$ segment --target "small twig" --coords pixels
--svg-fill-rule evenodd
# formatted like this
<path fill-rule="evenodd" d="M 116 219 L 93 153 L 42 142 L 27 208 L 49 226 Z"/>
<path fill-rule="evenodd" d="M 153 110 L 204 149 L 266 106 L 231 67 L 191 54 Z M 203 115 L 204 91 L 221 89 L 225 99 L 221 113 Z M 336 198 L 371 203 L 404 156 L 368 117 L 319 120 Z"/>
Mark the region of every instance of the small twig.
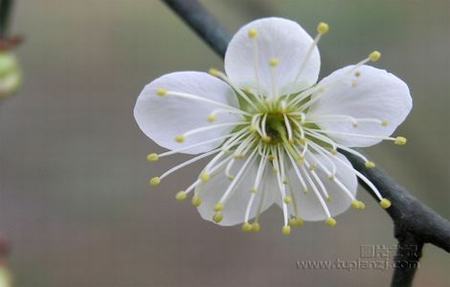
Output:
<path fill-rule="evenodd" d="M 411 286 L 422 252 L 422 248 L 425 243 L 430 243 L 450 253 L 450 223 L 415 198 L 404 188 L 388 175 L 378 168 L 367 169 L 363 160 L 351 154 L 341 151 L 351 162 L 354 168 L 366 176 L 379 189 L 383 196 L 391 200 L 392 206 L 386 210 L 394 222 L 394 235 L 399 243 L 396 257 L 394 262 L 396 266 L 390 286 Z M 197 0 L 163 0 L 218 54 L 223 58 L 230 38 L 219 24 Z M 362 182 L 359 183 L 374 196 L 370 188 Z"/>
<path fill-rule="evenodd" d="M 11 13 L 13 5 L 14 0 L 0 0 L 0 39 L 2 39 L 6 38 L 9 26 L 10 18 Z"/>
<path fill-rule="evenodd" d="M 225 53 L 230 38 L 228 33 L 216 20 L 197 0 L 185 0 L 181 1 L 177 0 L 163 0 L 172 10 L 178 14 L 181 19 L 185 21 L 187 25 L 193 29 L 212 49 L 214 51 L 218 54 L 223 57 Z"/>
<path fill-rule="evenodd" d="M 0 51 L 11 50 L 15 48 L 22 43 L 23 39 L 21 36 L 17 35 L 9 36 L 9 29 L 11 18 L 13 8 L 14 0 L 0 0 Z"/>

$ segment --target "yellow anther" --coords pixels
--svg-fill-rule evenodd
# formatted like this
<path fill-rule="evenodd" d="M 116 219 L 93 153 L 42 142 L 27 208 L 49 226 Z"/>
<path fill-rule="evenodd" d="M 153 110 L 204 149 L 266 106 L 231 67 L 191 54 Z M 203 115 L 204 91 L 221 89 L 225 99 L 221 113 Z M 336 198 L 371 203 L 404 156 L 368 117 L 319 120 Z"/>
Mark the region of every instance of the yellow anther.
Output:
<path fill-rule="evenodd" d="M 208 122 L 212 122 L 211 123 L 216 121 L 217 120 L 217 116 L 214 114 L 209 114 L 207 118 Z"/>
<path fill-rule="evenodd" d="M 289 219 L 289 225 L 293 227 L 300 227 L 304 224 L 304 220 L 300 218 L 294 217 Z"/>
<path fill-rule="evenodd" d="M 272 67 L 274 67 L 278 66 L 279 62 L 279 59 L 275 58 L 271 58 L 269 61 L 269 65 Z"/>
<path fill-rule="evenodd" d="M 217 202 L 214 207 L 214 211 L 219 212 L 219 211 L 223 211 L 224 207 L 223 203 L 219 202 Z"/>
<path fill-rule="evenodd" d="M 223 214 L 220 212 L 216 212 L 213 216 L 213 218 L 214 222 L 219 223 L 223 220 Z"/>
<path fill-rule="evenodd" d="M 264 143 L 270 143 L 271 141 L 271 137 L 269 136 L 262 136 L 262 138 L 261 138 Z"/>
<path fill-rule="evenodd" d="M 284 202 L 285 204 L 289 204 L 292 203 L 292 197 L 290 196 L 285 196 L 284 198 Z"/>
<path fill-rule="evenodd" d="M 156 91 L 156 93 L 157 95 L 163 97 L 161 96 L 166 96 L 168 91 L 166 89 L 162 88 L 158 88 Z"/>
<path fill-rule="evenodd" d="M 292 234 L 291 233 L 291 227 L 288 225 L 286 225 L 282 227 L 282 234 L 287 236 L 288 235 Z"/>
<path fill-rule="evenodd" d="M 382 208 L 385 209 L 389 208 L 391 205 L 391 204 L 390 200 L 389 200 L 385 198 L 383 198 L 379 203 Z"/>
<path fill-rule="evenodd" d="M 331 149 L 330 151 L 332 155 L 337 155 L 338 153 L 336 149 Z"/>
<path fill-rule="evenodd" d="M 251 224 L 247 222 L 245 222 L 242 226 L 241 228 L 243 232 L 248 232 L 252 231 L 252 224 Z"/>
<path fill-rule="evenodd" d="M 257 129 L 255 125 L 251 125 L 249 128 L 250 133 L 251 132 L 255 132 Z"/>
<path fill-rule="evenodd" d="M 328 195 L 325 199 L 327 202 L 332 202 L 332 200 L 333 200 L 331 196 Z"/>
<path fill-rule="evenodd" d="M 405 137 L 399 136 L 397 138 L 396 136 L 394 143 L 397 145 L 405 145 L 407 143 L 407 139 Z"/>
<path fill-rule="evenodd" d="M 159 157 L 158 154 L 154 153 L 151 153 L 147 155 L 147 161 L 152 162 L 158 161 Z"/>
<path fill-rule="evenodd" d="M 185 140 L 185 136 L 183 135 L 179 135 L 175 137 L 175 141 L 179 143 L 183 143 Z"/>
<path fill-rule="evenodd" d="M 315 171 L 317 167 L 316 164 L 311 164 L 313 165 L 310 165 L 309 169 L 312 171 Z"/>
<path fill-rule="evenodd" d="M 298 143 L 301 145 L 305 145 L 306 143 L 306 141 L 304 137 L 298 139 Z"/>
<path fill-rule="evenodd" d="M 255 232 L 259 232 L 261 229 L 261 227 L 259 223 L 258 222 L 254 222 L 250 225 L 252 226 L 252 230 L 250 231 Z"/>
<path fill-rule="evenodd" d="M 213 76 L 218 77 L 221 73 L 218 69 L 212 68 L 210 68 L 208 72 Z"/>
<path fill-rule="evenodd" d="M 360 77 L 361 76 L 361 72 L 357 71 L 356 71 L 354 75 L 356 76 L 354 77 Z"/>
<path fill-rule="evenodd" d="M 233 180 L 235 177 L 231 175 L 229 175 L 226 177 L 230 180 Z"/>
<path fill-rule="evenodd" d="M 390 123 L 386 120 L 383 120 L 381 124 L 383 127 L 387 127 L 389 124 Z"/>
<path fill-rule="evenodd" d="M 257 34 L 257 30 L 253 28 L 249 29 L 248 33 L 248 37 L 252 39 L 256 38 L 258 33 Z"/>
<path fill-rule="evenodd" d="M 317 32 L 322 35 L 328 32 L 329 30 L 329 26 L 328 24 L 324 22 L 320 22 L 317 27 Z"/>
<path fill-rule="evenodd" d="M 196 207 L 199 207 L 202 203 L 202 199 L 197 195 L 195 195 L 192 198 L 192 202 L 191 200 L 192 204 Z"/>
<path fill-rule="evenodd" d="M 245 93 L 249 94 L 252 94 L 252 91 L 250 87 L 245 87 L 242 89 Z"/>
<path fill-rule="evenodd" d="M 328 219 L 327 217 L 326 224 L 332 227 L 336 226 L 336 222 L 337 223 L 335 219 L 331 217 L 329 217 Z"/>
<path fill-rule="evenodd" d="M 376 166 L 374 162 L 370 161 L 366 161 L 365 163 L 365 167 L 369 169 L 374 168 Z"/>
<path fill-rule="evenodd" d="M 358 200 L 353 200 L 351 205 L 352 205 L 353 208 L 358 209 L 363 209 L 365 208 L 365 204 L 362 201 Z"/>
<path fill-rule="evenodd" d="M 151 178 L 149 182 L 151 186 L 157 186 L 159 185 L 161 180 L 160 179 L 159 177 L 154 177 L 152 178 Z"/>
<path fill-rule="evenodd" d="M 205 170 L 205 172 L 202 172 L 199 177 L 200 178 L 202 182 L 208 182 L 210 178 L 209 172 L 208 174 Z"/>
<path fill-rule="evenodd" d="M 304 163 L 304 158 L 302 157 L 297 157 L 296 162 L 298 163 L 296 164 L 303 165 Z"/>
<path fill-rule="evenodd" d="M 176 195 L 176 197 L 175 195 L 176 200 L 180 201 L 184 201 L 187 197 L 187 193 L 184 191 L 179 191 Z"/>
<path fill-rule="evenodd" d="M 251 194 L 252 193 L 256 193 L 257 191 L 258 190 L 254 187 L 250 189 Z"/>
<path fill-rule="evenodd" d="M 334 180 L 335 178 L 335 174 L 330 174 L 327 176 L 329 180 Z"/>
<path fill-rule="evenodd" d="M 361 210 L 366 208 L 366 206 L 364 202 L 360 201 L 359 202 L 359 207 L 357 208 L 361 209 Z"/>
<path fill-rule="evenodd" d="M 381 56 L 381 53 L 378 51 L 374 51 L 368 55 L 370 56 L 368 57 L 370 61 L 375 62 L 379 60 Z"/>

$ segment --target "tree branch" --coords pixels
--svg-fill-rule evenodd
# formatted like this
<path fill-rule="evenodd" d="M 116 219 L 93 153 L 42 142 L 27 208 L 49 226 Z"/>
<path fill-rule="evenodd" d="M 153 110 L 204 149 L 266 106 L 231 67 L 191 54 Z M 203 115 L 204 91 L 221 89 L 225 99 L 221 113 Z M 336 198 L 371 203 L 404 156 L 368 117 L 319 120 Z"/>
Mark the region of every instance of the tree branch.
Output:
<path fill-rule="evenodd" d="M 9 26 L 10 16 L 12 9 L 13 4 L 13 0 L 0 0 L 0 39 L 4 39 L 6 36 L 8 29 Z"/>
<path fill-rule="evenodd" d="M 350 161 L 354 168 L 364 175 L 379 189 L 381 194 L 392 202 L 392 206 L 386 210 L 394 223 L 394 236 L 399 242 L 396 256 L 394 260 L 396 266 L 390 286 L 411 286 L 421 255 L 424 243 L 430 243 L 450 253 L 450 223 L 414 197 L 403 187 L 379 168 L 367 169 L 363 160 L 351 154 L 341 151 Z M 226 32 L 207 10 L 196 0 L 162 0 L 172 9 L 218 54 L 223 58 L 230 38 Z M 374 197 L 375 196 L 367 185 L 360 181 L 361 185 Z"/>
<path fill-rule="evenodd" d="M 229 34 L 216 20 L 197 0 L 163 0 L 183 21 L 204 41 L 220 56 L 223 57 L 225 53 L 230 38 Z"/>

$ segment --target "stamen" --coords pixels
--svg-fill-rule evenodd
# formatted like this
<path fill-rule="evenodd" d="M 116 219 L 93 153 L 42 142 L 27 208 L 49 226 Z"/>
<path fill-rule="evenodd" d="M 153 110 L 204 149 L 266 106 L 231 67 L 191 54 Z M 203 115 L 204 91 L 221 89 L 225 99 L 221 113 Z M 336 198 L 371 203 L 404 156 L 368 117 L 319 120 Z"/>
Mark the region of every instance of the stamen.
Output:
<path fill-rule="evenodd" d="M 376 123 L 381 125 L 382 126 L 387 126 L 387 121 L 378 119 L 376 118 L 355 118 L 350 116 L 344 115 L 325 115 L 321 116 L 317 116 L 306 121 L 304 122 L 309 123 L 316 123 L 321 122 L 325 123 L 330 122 L 343 122 L 350 121 L 355 128 L 357 127 L 359 123 Z"/>
<path fill-rule="evenodd" d="M 354 155 L 360 158 L 365 161 L 365 164 L 366 168 L 373 168 L 375 167 L 375 163 L 369 160 L 363 155 L 355 150 L 339 144 L 336 144 L 337 147 Z"/>
<path fill-rule="evenodd" d="M 308 128 L 307 130 L 311 132 L 313 131 L 318 133 L 331 134 L 339 135 L 350 136 L 365 138 L 370 138 L 374 139 L 387 140 L 394 141 L 394 143 L 398 145 L 402 145 L 406 143 L 406 138 L 402 137 L 398 137 L 394 138 L 395 137 L 389 137 L 373 135 L 358 134 L 329 130 L 325 130 Z"/>
<path fill-rule="evenodd" d="M 254 51 L 253 64 L 254 71 L 256 82 L 257 93 L 258 98 L 262 98 L 263 96 L 261 92 L 260 84 L 259 67 L 259 48 L 257 38 L 257 33 L 256 29 L 250 29 L 248 34 L 249 38 L 253 40 Z"/>
<path fill-rule="evenodd" d="M 337 150 L 337 145 L 334 141 L 327 137 L 316 132 L 319 130 L 315 130 L 307 129 L 305 127 L 305 133 L 312 137 L 317 139 L 321 141 L 323 141 L 328 144 L 331 145 L 333 150 Z"/>
<path fill-rule="evenodd" d="M 183 141 L 184 141 L 186 137 L 191 136 L 191 135 L 218 128 L 232 126 L 247 125 L 250 123 L 248 122 L 231 122 L 229 123 L 224 123 L 212 125 L 210 125 L 194 129 L 191 130 L 184 133 L 184 134 L 180 136 L 183 137 Z"/>
<path fill-rule="evenodd" d="M 226 177 L 230 180 L 233 180 L 235 178 L 231 173 L 231 169 L 235 161 L 235 160 L 233 157 L 229 162 L 226 167 L 225 172 Z"/>
<path fill-rule="evenodd" d="M 257 30 L 254 28 L 250 28 L 252 29 L 249 29 L 248 33 L 248 37 L 251 39 L 255 39 L 257 36 Z"/>
<path fill-rule="evenodd" d="M 308 189 L 306 184 L 295 161 L 293 157 L 290 153 L 287 152 L 287 154 L 294 168 L 295 173 L 301 184 L 305 193 L 308 192 Z"/>
<path fill-rule="evenodd" d="M 192 145 L 177 149 L 168 151 L 160 154 L 152 153 L 147 156 L 147 160 L 150 161 L 156 161 L 160 158 L 179 153 L 193 148 L 207 144 L 221 140 L 235 136 L 240 133 L 238 132 L 235 133 L 219 137 L 209 140 L 197 143 Z"/>
<path fill-rule="evenodd" d="M 397 145 L 405 145 L 407 143 L 407 139 L 404 137 L 399 136 L 394 139 L 394 143 Z"/>
<path fill-rule="evenodd" d="M 351 71 L 352 73 L 360 67 L 368 62 L 374 62 L 378 61 L 381 57 L 381 53 L 378 51 L 374 51 L 370 53 L 367 58 L 361 61 L 355 65 Z"/>
<path fill-rule="evenodd" d="M 283 116 L 286 128 L 288 135 L 288 140 L 290 144 L 293 144 L 294 140 L 293 142 L 293 134 L 292 130 L 291 125 L 288 118 L 286 114 L 284 112 Z"/>
<path fill-rule="evenodd" d="M 168 170 L 159 177 L 160 180 L 164 179 L 166 177 L 172 173 L 178 170 L 195 162 L 203 158 L 207 157 L 220 151 L 221 151 L 221 148 L 219 148 L 197 156 L 182 163 Z"/>
<path fill-rule="evenodd" d="M 221 113 L 240 114 L 242 115 L 242 112 L 234 110 L 228 109 L 218 109 L 214 110 L 209 114 L 207 118 L 208 122 L 215 122 L 217 119 L 217 115 Z"/>
<path fill-rule="evenodd" d="M 303 128 L 299 122 L 295 119 L 291 117 L 290 117 L 292 121 L 297 128 L 300 133 L 300 139 L 303 140 L 304 140 L 305 137 Z"/>
<path fill-rule="evenodd" d="M 308 169 L 310 169 L 312 175 L 315 180 L 319 186 L 319 187 L 323 194 L 325 198 L 325 199 L 329 200 L 330 198 L 330 197 L 322 181 L 314 169 L 311 168 L 312 166 L 309 162 L 305 160 L 305 164 Z"/>
<path fill-rule="evenodd" d="M 317 27 L 317 31 L 318 33 L 315 38 L 313 42 L 308 49 L 304 59 L 297 74 L 295 78 L 295 82 L 297 82 L 297 81 L 304 70 L 311 56 L 314 49 L 317 45 L 321 37 L 329 31 L 329 27 L 328 23 L 320 22 Z"/>
<path fill-rule="evenodd" d="M 356 176 L 366 184 L 373 192 L 380 201 L 383 199 L 383 198 L 376 186 L 366 177 L 361 173 L 357 170 L 353 168 L 353 166 L 340 158 L 341 157 L 334 157 L 334 158 L 342 163 L 342 164 L 353 172 L 355 172 Z M 319 148 L 320 148 L 331 157 L 333 157 L 333 154 L 324 148 L 319 146 Z"/>
<path fill-rule="evenodd" d="M 272 95 L 273 99 L 277 99 L 278 98 L 277 87 L 277 81 L 275 71 L 276 73 L 276 67 L 278 66 L 279 62 L 280 61 L 276 58 L 271 58 L 269 62 L 270 67 L 271 67 L 270 71 L 271 75 Z"/>
<path fill-rule="evenodd" d="M 178 92 L 172 91 L 168 91 L 164 89 L 161 88 L 157 90 L 164 90 L 166 91 L 165 95 L 169 96 L 173 96 L 199 101 L 211 104 L 222 107 L 226 109 L 235 111 L 237 113 L 243 114 L 249 116 L 251 116 L 251 114 L 247 112 L 241 110 L 235 107 L 219 102 L 206 98 L 187 93 Z"/>
<path fill-rule="evenodd" d="M 311 148 L 316 152 L 323 156 L 328 163 L 330 164 L 332 171 L 330 172 L 328 168 L 315 156 L 313 152 L 310 152 L 309 154 L 318 164 L 322 169 L 323 170 L 327 173 L 329 178 L 332 179 L 336 174 L 337 169 L 336 166 L 332 160 L 325 154 L 324 154 L 322 150 L 316 147 L 318 145 L 313 142 L 314 141 L 309 141 L 310 145 Z"/>
<path fill-rule="evenodd" d="M 281 169 L 280 164 L 280 160 L 282 156 L 279 152 L 280 152 L 279 147 L 277 148 L 278 152 L 277 151 L 276 153 L 274 148 L 272 148 L 272 154 L 274 154 L 276 158 L 273 160 L 274 166 L 277 170 L 276 174 L 277 176 L 278 187 L 281 195 L 281 198 L 284 199 L 286 195 L 285 188 L 283 182 L 282 175 L 280 171 Z M 285 202 L 283 200 L 282 205 L 283 215 L 284 221 L 284 225 L 282 230 L 283 234 L 287 235 L 290 234 L 290 228 L 291 227 L 287 228 L 284 227 L 289 226 L 288 223 L 288 215 L 287 206 Z"/>
<path fill-rule="evenodd" d="M 306 170 L 305 166 L 301 166 L 302 169 L 304 174 L 314 193 L 318 199 L 327 217 L 327 218 L 331 218 L 331 214 L 324 200 L 318 190 L 316 186 L 309 175 L 307 170 Z"/>
<path fill-rule="evenodd" d="M 259 110 L 258 108 L 248 97 L 242 90 L 235 86 L 234 85 L 225 74 L 213 68 L 209 70 L 209 72 L 210 74 L 217 77 L 221 79 L 225 82 L 241 97 L 255 110 Z M 259 97 L 257 97 L 255 98 L 259 101 L 260 100 Z"/>
<path fill-rule="evenodd" d="M 147 155 L 147 160 L 150 162 L 154 162 L 159 160 L 159 158 L 158 154 L 154 153 L 151 153 Z"/>
<path fill-rule="evenodd" d="M 187 193 L 184 191 L 179 191 L 176 195 L 175 197 L 177 201 L 184 201 L 187 197 Z"/>
<path fill-rule="evenodd" d="M 241 178 L 247 167 L 249 165 L 257 151 L 257 149 L 254 149 L 254 150 L 244 163 L 239 171 L 236 176 L 230 184 L 225 192 L 222 196 L 219 201 L 221 203 L 225 203 L 228 198 L 229 194 L 233 191 L 234 188 L 237 184 L 239 179 Z"/>

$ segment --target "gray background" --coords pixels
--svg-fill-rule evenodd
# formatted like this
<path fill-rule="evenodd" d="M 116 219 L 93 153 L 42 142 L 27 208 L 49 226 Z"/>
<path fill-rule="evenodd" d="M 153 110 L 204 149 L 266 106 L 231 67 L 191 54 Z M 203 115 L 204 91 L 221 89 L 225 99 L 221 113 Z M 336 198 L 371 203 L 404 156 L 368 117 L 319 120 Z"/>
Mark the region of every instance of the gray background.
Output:
<path fill-rule="evenodd" d="M 145 84 L 161 74 L 179 70 L 207 70 L 210 66 L 222 67 L 222 61 L 159 1 L 84 0 L 80 1 L 40 0 L 17 2 L 13 30 L 24 34 L 27 40 L 18 52 L 25 76 L 23 87 L 18 95 L 0 105 L 0 231 L 13 242 L 11 262 L 17 286 L 49 287 L 64 286 L 126 287 L 167 286 L 386 286 L 393 270 L 297 270 L 296 260 L 356 260 L 360 254 L 360 246 L 376 244 L 389 246 L 393 244 L 392 224 L 387 215 L 361 190 L 361 198 L 369 204 L 363 213 L 352 210 L 338 217 L 338 226 L 333 229 L 319 223 L 308 224 L 288 238 L 280 234 L 281 212 L 273 208 L 263 216 L 263 231 L 258 234 L 243 234 L 239 227 L 222 228 L 202 220 L 190 203 L 178 203 L 173 198 L 175 193 L 194 179 L 193 169 L 182 170 L 154 191 L 147 184 L 147 180 L 187 157 L 176 156 L 153 165 L 146 163 L 145 156 L 150 151 L 162 151 L 139 131 L 132 116 L 132 110 L 137 96 Z M 385 169 L 416 196 L 445 217 L 449 217 L 449 139 L 448 119 L 450 76 L 450 4 L 447 0 L 425 1 L 416 0 L 352 1 L 211 1 L 203 2 L 232 32 L 252 19 L 267 15 L 278 15 L 296 20 L 312 34 L 318 21 L 327 21 L 332 28 L 320 44 L 323 64 L 322 76 L 341 66 L 357 62 L 374 49 L 383 51 L 383 59 L 375 65 L 390 70 L 408 83 L 414 98 L 414 110 L 397 133 L 409 137 L 409 144 L 401 148 L 387 142 L 366 150 L 373 160 Z M 448 254 L 432 246 L 427 246 L 416 279 L 416 286 L 446 286 L 450 279 Z M 194 167 L 198 171 L 204 162 Z"/>

